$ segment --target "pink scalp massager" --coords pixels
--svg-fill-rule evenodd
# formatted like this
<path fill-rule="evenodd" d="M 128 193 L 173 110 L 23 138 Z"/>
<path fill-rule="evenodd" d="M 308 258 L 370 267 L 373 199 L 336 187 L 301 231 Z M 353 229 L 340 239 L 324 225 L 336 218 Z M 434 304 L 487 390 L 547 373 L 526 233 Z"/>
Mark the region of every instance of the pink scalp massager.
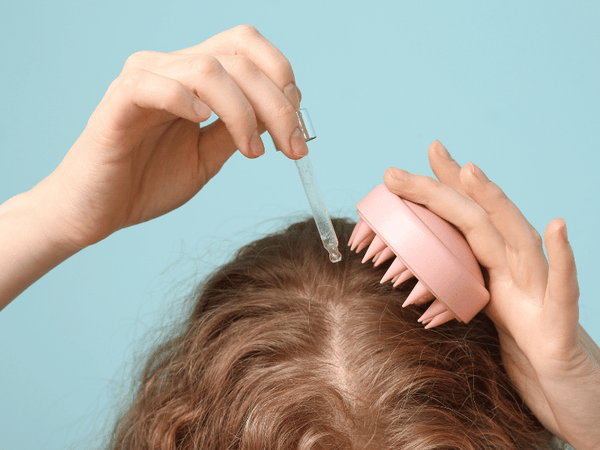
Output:
<path fill-rule="evenodd" d="M 379 185 L 356 205 L 360 218 L 347 244 L 358 253 L 368 246 L 363 263 L 373 259 L 376 267 L 395 255 L 395 259 L 380 282 L 392 281 L 395 287 L 414 276 L 419 280 L 402 306 L 413 304 L 423 304 L 435 298 L 427 310 L 418 320 L 430 328 L 440 325 L 454 318 L 465 323 L 469 322 L 489 301 L 489 293 L 486 289 L 482 274 L 477 261 L 463 235 L 450 224 L 422 206 L 403 199 L 392 193 L 383 185 Z"/>

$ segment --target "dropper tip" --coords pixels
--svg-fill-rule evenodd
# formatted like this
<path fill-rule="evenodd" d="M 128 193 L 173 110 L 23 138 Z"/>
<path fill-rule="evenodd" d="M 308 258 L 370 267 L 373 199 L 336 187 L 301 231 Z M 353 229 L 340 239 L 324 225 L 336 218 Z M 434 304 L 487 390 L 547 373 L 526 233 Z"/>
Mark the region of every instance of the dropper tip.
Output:
<path fill-rule="evenodd" d="M 336 263 L 341 261 L 342 260 L 342 256 L 338 249 L 337 248 L 329 252 L 329 258 L 332 263 Z"/>

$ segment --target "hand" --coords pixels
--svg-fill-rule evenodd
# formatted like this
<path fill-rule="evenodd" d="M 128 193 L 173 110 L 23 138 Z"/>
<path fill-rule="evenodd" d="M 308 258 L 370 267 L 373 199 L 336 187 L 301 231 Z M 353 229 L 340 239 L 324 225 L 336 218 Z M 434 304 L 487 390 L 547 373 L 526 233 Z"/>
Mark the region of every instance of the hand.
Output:
<path fill-rule="evenodd" d="M 298 159 L 308 152 L 299 130 L 296 115 L 300 100 L 292 69 L 284 55 L 251 26 L 239 26 L 215 36 L 199 45 L 171 53 L 138 52 L 128 59 L 121 74 L 111 85 L 91 117 L 85 130 L 56 170 L 35 188 L 47 222 L 63 241 L 78 249 L 93 244 L 121 228 L 149 220 L 173 210 L 188 201 L 217 173 L 228 158 L 238 149 L 247 157 L 253 158 L 265 153 L 260 133 L 268 129 L 278 148 L 288 157 Z M 197 125 L 210 117 L 213 110 L 220 119 L 203 129 Z"/>
<path fill-rule="evenodd" d="M 384 177 L 387 187 L 397 195 L 425 206 L 454 225 L 464 234 L 481 265 L 487 270 L 491 299 L 484 311 L 494 323 L 498 332 L 504 366 L 526 404 L 546 428 L 578 449 L 600 447 L 600 368 L 582 349 L 578 336 L 578 287 L 574 257 L 567 239 L 565 223 L 562 219 L 554 219 L 546 228 L 544 240 L 550 264 L 544 256 L 541 237 L 499 187 L 488 180 L 481 170 L 471 163 L 461 167 L 453 160 L 442 145 L 436 140 L 429 149 L 430 164 L 439 181 L 425 176 L 413 175 L 398 169 L 389 168 Z"/>

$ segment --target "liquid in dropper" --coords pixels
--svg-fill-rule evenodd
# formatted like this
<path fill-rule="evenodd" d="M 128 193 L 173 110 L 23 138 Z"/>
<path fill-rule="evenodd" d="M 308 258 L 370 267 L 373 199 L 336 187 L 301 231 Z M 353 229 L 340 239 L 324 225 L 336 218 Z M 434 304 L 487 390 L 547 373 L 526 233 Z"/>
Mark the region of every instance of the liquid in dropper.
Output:
<path fill-rule="evenodd" d="M 342 260 L 342 256 L 338 249 L 339 243 L 337 237 L 313 172 L 312 163 L 307 155 L 301 159 L 295 161 L 297 169 L 299 174 L 310 206 L 324 247 L 329 254 L 329 258 L 332 263 L 336 263 Z M 307 142 L 315 138 L 316 136 L 306 109 L 300 109 L 297 113 L 299 125 L 305 140 Z"/>

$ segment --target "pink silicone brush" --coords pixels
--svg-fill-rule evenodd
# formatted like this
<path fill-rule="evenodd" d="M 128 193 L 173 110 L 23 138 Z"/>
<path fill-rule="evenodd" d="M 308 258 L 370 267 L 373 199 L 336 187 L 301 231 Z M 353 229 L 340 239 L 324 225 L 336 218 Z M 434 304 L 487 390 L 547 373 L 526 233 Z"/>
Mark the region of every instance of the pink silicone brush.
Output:
<path fill-rule="evenodd" d="M 486 289 L 479 265 L 466 240 L 459 231 L 447 222 L 422 206 L 403 199 L 392 193 L 383 185 L 379 185 L 356 205 L 360 218 L 348 242 L 351 249 L 359 252 L 368 246 L 362 262 L 373 260 L 376 266 L 393 257 L 393 262 L 383 277 L 381 284 L 391 280 L 395 287 L 414 276 L 419 280 L 402 306 L 425 303 L 435 298 L 427 310 L 418 320 L 431 329 L 454 318 L 465 323 L 469 322 L 489 301 L 489 293 Z"/>

